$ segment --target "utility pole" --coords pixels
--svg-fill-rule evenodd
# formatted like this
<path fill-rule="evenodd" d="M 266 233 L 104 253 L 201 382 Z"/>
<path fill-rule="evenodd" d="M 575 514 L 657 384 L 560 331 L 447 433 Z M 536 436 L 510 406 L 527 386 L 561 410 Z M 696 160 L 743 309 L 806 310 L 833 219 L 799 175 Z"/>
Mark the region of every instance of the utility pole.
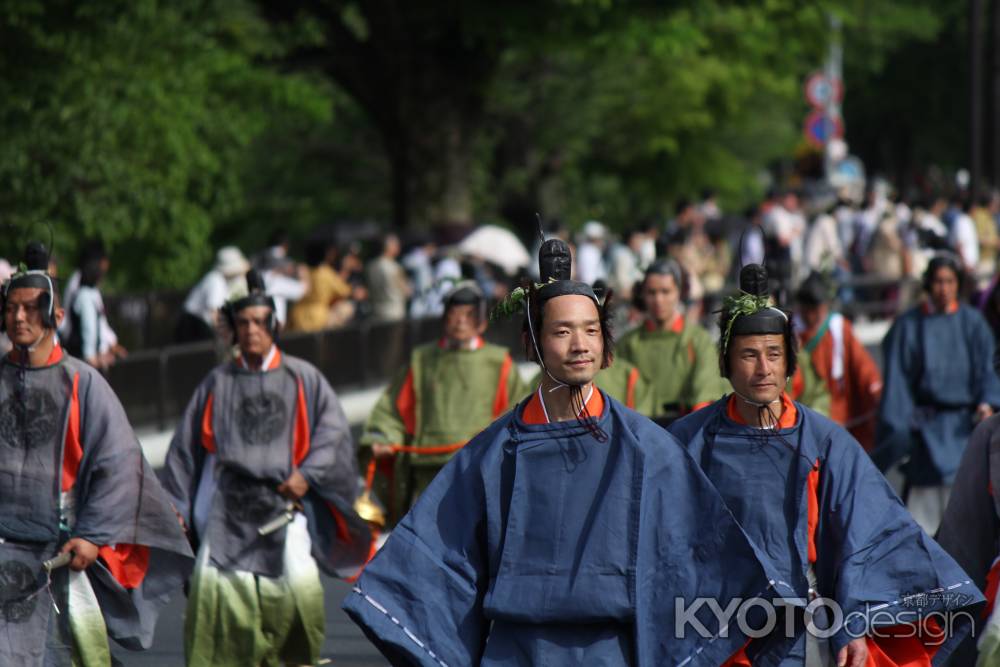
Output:
<path fill-rule="evenodd" d="M 991 189 L 1000 185 L 1000 0 L 993 0 L 991 4 L 992 22 L 992 38 L 991 42 L 992 54 L 992 114 L 991 118 L 992 136 L 991 177 L 990 181 Z"/>
<path fill-rule="evenodd" d="M 982 0 L 970 0 L 969 8 L 970 58 L 970 163 L 969 168 L 971 173 L 970 192 L 972 197 L 976 197 L 982 182 L 983 152 L 983 115 L 982 111 L 983 95 L 983 69 L 982 65 L 983 37 L 982 24 L 983 4 Z"/>
<path fill-rule="evenodd" d="M 841 20 L 832 13 L 828 14 L 830 33 L 830 43 L 828 57 L 825 69 L 825 73 L 828 83 L 838 82 L 842 92 L 843 89 L 842 69 L 843 51 L 841 37 Z M 842 100 L 836 94 L 830 94 L 825 106 L 826 118 L 831 119 L 842 118 L 841 111 Z M 828 183 L 833 173 L 834 166 L 834 157 L 831 151 L 831 137 L 828 136 L 824 144 L 824 173 Z"/>

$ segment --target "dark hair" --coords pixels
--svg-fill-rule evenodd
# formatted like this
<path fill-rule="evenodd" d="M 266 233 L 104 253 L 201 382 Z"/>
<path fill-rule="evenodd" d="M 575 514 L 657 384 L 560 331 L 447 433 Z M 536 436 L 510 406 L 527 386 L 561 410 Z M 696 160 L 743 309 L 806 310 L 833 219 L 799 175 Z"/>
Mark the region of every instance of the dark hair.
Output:
<path fill-rule="evenodd" d="M 639 311 L 645 311 L 645 304 L 643 296 L 647 281 L 650 275 L 672 276 L 674 280 L 675 285 L 678 290 L 680 301 L 685 301 L 687 296 L 686 290 L 688 286 L 683 269 L 677 261 L 671 258 L 655 260 L 646 270 L 641 280 L 637 281 L 633 287 L 632 304 Z"/>
<path fill-rule="evenodd" d="M 268 238 L 268 247 L 283 246 L 289 243 L 289 236 L 287 231 L 281 228 L 273 230 Z"/>
<path fill-rule="evenodd" d="M 315 238 L 306 241 L 304 252 L 304 259 L 306 264 L 314 269 L 319 266 L 325 261 L 330 250 L 334 245 L 331 240 L 323 238 Z"/>
<path fill-rule="evenodd" d="M 958 281 L 959 287 L 959 291 L 963 290 L 965 279 L 964 272 L 957 259 L 949 254 L 937 254 L 929 262 L 924 272 L 922 279 L 923 290 L 929 292 L 935 275 L 940 269 L 945 268 L 952 270 Z"/>
<path fill-rule="evenodd" d="M 797 368 L 798 341 L 789 322 L 783 333 L 786 361 L 786 377 L 790 378 L 794 376 Z M 734 335 L 727 343 L 723 335 L 718 342 L 719 360 L 719 369 L 722 377 L 728 378 L 730 373 L 730 367 L 728 355 Z M 728 311 L 722 310 L 718 322 L 720 332 L 727 331 L 730 319 L 734 316 Z"/>
<path fill-rule="evenodd" d="M 103 277 L 104 273 L 102 263 L 102 259 L 98 257 L 90 257 L 81 267 L 80 272 L 80 285 L 87 287 L 96 287 Z"/>
<path fill-rule="evenodd" d="M 108 256 L 104 243 L 99 239 L 93 238 L 87 240 L 81 244 L 78 255 L 78 262 L 82 268 L 89 260 L 105 260 Z"/>
<path fill-rule="evenodd" d="M 603 341 L 603 352 L 601 364 L 601 369 L 609 367 L 613 362 L 615 341 L 611 321 L 611 311 L 610 306 L 613 296 L 613 290 L 608 289 L 605 295 L 603 302 L 600 306 L 595 305 L 598 311 Z M 538 297 L 537 291 L 533 284 L 526 288 L 529 292 L 527 305 L 529 309 L 531 326 L 534 330 L 534 341 L 539 341 L 539 351 L 541 347 L 540 343 L 541 333 L 544 317 L 544 305 Z M 536 354 L 531 332 L 529 328 L 529 318 L 525 316 L 522 327 L 522 334 L 526 357 L 529 360 L 542 365 Z"/>

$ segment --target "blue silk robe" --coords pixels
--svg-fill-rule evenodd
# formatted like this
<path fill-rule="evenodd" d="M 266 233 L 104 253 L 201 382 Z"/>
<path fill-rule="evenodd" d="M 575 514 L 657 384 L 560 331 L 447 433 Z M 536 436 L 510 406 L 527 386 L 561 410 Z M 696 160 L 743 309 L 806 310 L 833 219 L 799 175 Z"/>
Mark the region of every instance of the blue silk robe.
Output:
<path fill-rule="evenodd" d="M 815 556 L 816 594 L 839 603 L 849 624 L 831 629 L 830 646 L 834 655 L 851 640 L 865 635 L 866 626 L 890 624 L 890 615 L 900 610 L 925 615 L 934 611 L 955 611 L 982 604 L 984 598 L 965 572 L 915 522 L 859 444 L 843 427 L 796 402 L 797 417 L 794 425 L 771 432 L 737 423 L 728 417 L 725 398 L 672 424 L 669 431 L 685 444 L 718 489 L 747 535 L 777 572 L 777 592 L 787 599 L 799 599 L 804 606 L 812 597 L 808 578 L 811 550 Z M 806 644 L 804 627 L 799 617 L 798 631 L 787 639 L 782 621 L 768 637 L 754 640 L 746 650 L 754 665 L 805 665 Z M 970 628 L 959 621 L 948 641 L 936 651 L 935 664 L 940 664 Z M 816 522 L 810 538 L 809 511 L 811 501 L 817 511 Z M 828 622 L 816 620 L 819 627 L 826 628 Z"/>
<path fill-rule="evenodd" d="M 658 426 L 605 395 L 605 408 L 595 422 L 609 437 L 601 443 L 577 421 L 537 425 L 523 423 L 520 405 L 470 441 L 441 471 L 365 570 L 343 607 L 394 665 L 568 665 L 719 665 L 746 641 L 733 623 L 723 637 L 704 606 L 697 616 L 712 633 L 703 637 L 690 626 L 676 639 L 677 599 L 686 604 L 701 596 L 717 599 L 723 608 L 732 600 L 768 594 L 772 579 L 716 491 L 679 444 Z"/>

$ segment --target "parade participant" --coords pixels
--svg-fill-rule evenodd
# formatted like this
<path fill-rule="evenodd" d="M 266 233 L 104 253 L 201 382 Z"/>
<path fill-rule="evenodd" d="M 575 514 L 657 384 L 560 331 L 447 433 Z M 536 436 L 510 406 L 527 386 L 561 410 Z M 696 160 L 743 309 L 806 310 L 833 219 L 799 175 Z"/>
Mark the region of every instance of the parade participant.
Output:
<path fill-rule="evenodd" d="M 801 285 L 797 294 L 799 310 L 795 323 L 801 346 L 799 365 L 810 369 L 824 384 L 830 399 L 829 418 L 845 427 L 867 451 L 874 445 L 874 426 L 881 395 L 882 383 L 880 371 L 874 361 L 857 338 L 849 321 L 840 314 L 830 309 L 831 287 L 822 275 L 814 272 Z"/>
<path fill-rule="evenodd" d="M 185 618 L 185 652 L 188 665 L 312 664 L 317 661 L 325 633 L 324 601 L 318 566 L 335 577 L 362 564 L 368 554 L 370 537 L 365 524 L 353 513 L 357 471 L 349 428 L 338 398 L 320 372 L 309 363 L 282 353 L 275 343 L 277 324 L 272 302 L 259 275 L 253 269 L 246 274 L 247 294 L 229 300 L 221 313 L 233 330 L 238 352 L 236 358 L 215 368 L 196 390 L 173 437 L 165 462 L 165 484 L 198 552 Z"/>
<path fill-rule="evenodd" d="M 683 284 L 683 271 L 675 260 L 659 260 L 650 266 L 637 290 L 639 298 L 636 302 L 647 315 L 643 325 L 624 336 L 618 345 L 617 356 L 635 365 L 651 387 L 650 410 L 648 416 L 673 418 L 704 406 L 720 397 L 726 391 L 715 370 L 715 350 L 708 332 L 696 324 L 686 323 L 680 308 Z"/>
<path fill-rule="evenodd" d="M 527 354 L 542 367 L 543 380 L 537 391 L 463 447 L 434 480 L 367 567 L 343 607 L 394 665 L 641 665 L 690 664 L 716 667 L 744 641 L 738 626 L 705 628 L 711 633 L 685 632 L 679 605 L 707 597 L 726 607 L 733 599 L 755 597 L 769 588 L 765 571 L 716 492 L 695 463 L 665 431 L 592 386 L 597 371 L 611 362 L 613 339 L 607 326 L 609 314 L 588 284 L 570 280 L 569 249 L 563 241 L 549 240 L 540 248 L 541 284 L 518 289 L 502 304 L 501 312 L 525 309 L 524 337 Z"/>
<path fill-rule="evenodd" d="M 877 445 L 871 456 L 884 472 L 899 462 L 905 478 L 904 500 L 917 521 L 931 534 L 937 530 L 961 456 L 975 423 L 991 415 L 995 407 L 1000 406 L 1000 383 L 992 364 L 995 343 L 988 325 L 978 311 L 957 301 L 963 275 L 958 259 L 949 254 L 939 254 L 930 261 L 924 275 L 924 287 L 928 298 L 921 304 L 902 314 L 894 323 L 883 342 L 884 386 L 876 434 Z"/>
<path fill-rule="evenodd" d="M 486 342 L 482 339 L 488 324 L 485 296 L 473 281 L 463 281 L 456 284 L 446 297 L 443 319 L 444 335 L 438 342 L 417 347 L 411 354 L 409 364 L 400 371 L 376 405 L 365 426 L 360 444 L 370 446 L 374 457 L 385 461 L 382 468 L 393 481 L 390 504 L 394 521 L 403 515 L 455 451 L 495 419 L 506 412 L 530 391 L 506 349 Z"/>
<path fill-rule="evenodd" d="M 2 286 L 3 326 L 15 348 L 0 361 L 0 625 L 4 640 L 0 644 L 0 664 L 24 666 L 111 666 L 109 636 L 130 650 L 150 647 L 158 610 L 188 577 L 194 559 L 167 497 L 141 451 L 119 400 L 96 369 L 62 352 L 55 332 L 65 313 L 59 305 L 44 246 L 32 242 L 26 252 L 26 263 Z"/>
<path fill-rule="evenodd" d="M 653 403 L 652 388 L 642 376 L 638 368 L 624 359 L 616 358 L 611 366 L 600 371 L 594 379 L 594 384 L 600 389 L 623 404 L 627 408 L 638 411 L 642 414 L 650 414 L 653 410 Z"/>
<path fill-rule="evenodd" d="M 720 319 L 719 367 L 734 391 L 727 397 L 672 424 L 670 432 L 688 446 L 749 537 L 777 569 L 781 594 L 796 606 L 783 606 L 784 616 L 768 636 L 754 639 L 729 664 L 824 665 L 835 655 L 838 666 L 929 664 L 929 654 L 939 663 L 962 637 L 961 620 L 937 629 L 938 647 L 912 623 L 932 612 L 956 611 L 983 598 L 955 562 L 913 522 L 881 474 L 846 430 L 789 397 L 783 388 L 794 371 L 796 342 L 787 314 L 769 304 L 766 272 L 761 265 L 747 265 L 740 273 L 740 296 L 727 298 Z M 829 631 L 822 635 L 806 631 L 806 605 L 818 597 L 838 605 L 843 615 L 828 613 L 829 623 L 816 620 L 815 627 Z M 903 654 L 925 662 L 904 662 Z M 949 596 L 929 595 L 947 591 Z"/>
<path fill-rule="evenodd" d="M 976 618 L 977 628 L 972 637 L 966 640 L 956 653 L 952 664 L 986 666 L 1000 664 L 1000 611 L 996 607 L 998 587 L 1000 583 L 1000 506 L 995 489 L 1000 489 L 1000 416 L 993 416 L 977 426 L 971 435 L 955 477 L 955 482 L 936 539 L 972 577 L 974 584 L 986 592 L 987 604 L 984 613 Z"/>

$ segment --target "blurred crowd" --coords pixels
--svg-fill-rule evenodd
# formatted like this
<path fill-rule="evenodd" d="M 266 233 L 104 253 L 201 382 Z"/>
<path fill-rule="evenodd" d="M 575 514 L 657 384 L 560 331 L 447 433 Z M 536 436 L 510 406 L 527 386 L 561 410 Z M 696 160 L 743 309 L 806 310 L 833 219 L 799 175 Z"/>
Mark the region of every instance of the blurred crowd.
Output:
<path fill-rule="evenodd" d="M 956 255 L 968 276 L 965 298 L 980 306 L 995 333 L 1000 334 L 1000 290 L 995 289 L 1000 236 L 1000 193 L 992 192 L 974 198 L 965 193 L 904 199 L 878 183 L 863 195 L 853 196 L 848 192 L 806 195 L 793 189 L 769 191 L 760 203 L 740 213 L 723 211 L 713 190 L 704 192 L 696 199 L 677 201 L 670 219 L 651 219 L 617 231 L 597 220 L 586 221 L 574 232 L 557 220 L 545 224 L 544 235 L 568 241 L 574 254 L 575 278 L 614 292 L 620 330 L 629 328 L 642 318 L 634 288 L 647 268 L 658 259 L 675 259 L 685 272 L 682 293 L 686 320 L 694 322 L 709 318 L 744 263 L 764 262 L 779 301 L 786 303 L 810 273 L 821 273 L 836 286 L 836 299 L 844 311 L 860 317 L 891 318 L 919 295 L 918 280 L 934 253 L 949 251 Z M 464 230 L 437 230 L 402 237 L 391 233 L 341 241 L 329 233 L 317 234 L 293 247 L 286 232 L 275 232 L 264 247 L 251 254 L 235 246 L 219 247 L 212 267 L 187 294 L 174 331 L 175 343 L 228 339 L 217 314 L 221 305 L 243 287 L 243 276 L 250 267 L 260 270 L 276 302 L 278 318 L 286 332 L 318 332 L 365 321 L 385 322 L 442 315 L 445 295 L 455 282 L 471 278 L 491 301 L 531 276 L 541 238 L 536 232 L 526 245 L 507 229 L 486 225 Z M 67 280 L 62 300 L 67 314 L 61 332 L 64 345 L 97 367 L 107 367 L 126 354 L 107 319 L 100 286 L 109 269 L 108 255 L 100 241 L 86 241 Z M 0 259 L 0 280 L 11 274 L 11 265 Z"/>

